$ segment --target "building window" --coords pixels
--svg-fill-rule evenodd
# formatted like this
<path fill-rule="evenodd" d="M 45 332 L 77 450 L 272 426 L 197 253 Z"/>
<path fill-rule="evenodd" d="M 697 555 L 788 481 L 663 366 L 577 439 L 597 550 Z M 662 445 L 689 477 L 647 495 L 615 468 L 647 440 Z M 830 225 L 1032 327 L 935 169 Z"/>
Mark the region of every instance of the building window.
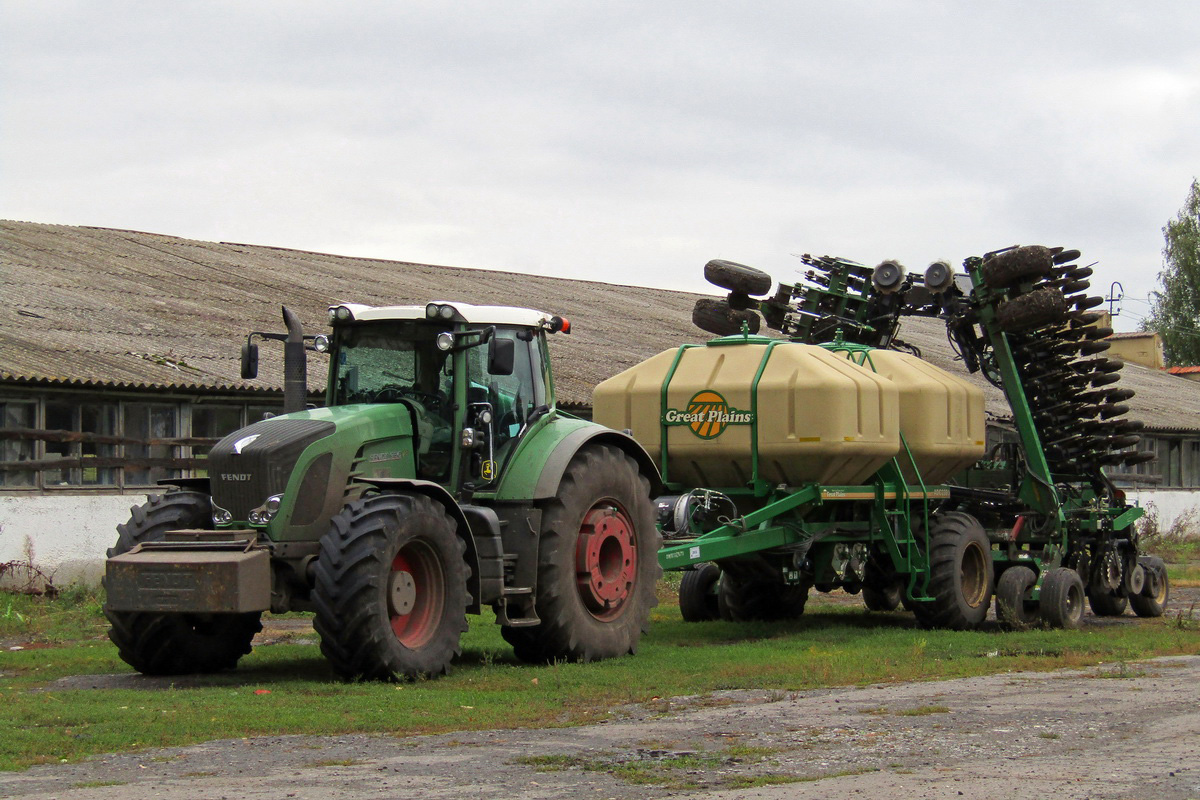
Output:
<path fill-rule="evenodd" d="M 36 425 L 36 415 L 37 407 L 35 401 L 0 400 L 0 429 L 34 429 Z M 36 442 L 30 439 L 2 438 L 0 442 L 0 463 L 17 465 L 34 460 Z M 35 474 L 32 470 L 18 469 L 0 469 L 0 487 L 31 487 L 35 485 Z"/>
<path fill-rule="evenodd" d="M 45 404 L 45 430 L 61 434 L 58 439 L 44 442 L 44 455 L 47 460 L 61 460 L 65 463 L 60 469 L 43 469 L 43 485 L 50 486 L 58 485 L 109 486 L 116 485 L 116 446 L 113 441 L 105 442 L 104 437 L 114 441 L 117 434 L 117 404 L 49 402 Z"/>
<path fill-rule="evenodd" d="M 170 460 L 178 458 L 178 448 L 167 444 L 151 443 L 155 440 L 178 438 L 178 406 L 173 404 L 127 403 L 124 406 L 124 438 L 144 440 L 146 444 L 126 444 L 124 448 L 127 461 L 124 484 L 128 486 L 153 485 L 159 480 L 178 476 L 180 470 L 163 465 L 148 466 L 147 460 Z"/>

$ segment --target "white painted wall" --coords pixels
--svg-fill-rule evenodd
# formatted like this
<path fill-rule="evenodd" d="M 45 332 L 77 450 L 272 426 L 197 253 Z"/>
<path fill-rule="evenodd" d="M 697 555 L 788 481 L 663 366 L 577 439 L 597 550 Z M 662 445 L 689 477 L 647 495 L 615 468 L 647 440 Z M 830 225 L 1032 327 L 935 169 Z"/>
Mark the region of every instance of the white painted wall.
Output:
<path fill-rule="evenodd" d="M 97 583 L 102 574 L 106 550 L 116 542 L 115 526 L 128 520 L 131 507 L 146 502 L 146 494 L 119 495 L 106 494 L 0 495 L 0 563 L 32 560 L 32 564 L 51 576 L 55 584 L 61 586 L 75 582 Z"/>
<path fill-rule="evenodd" d="M 102 574 L 106 550 L 116 542 L 115 526 L 128 520 L 130 507 L 144 503 L 146 494 L 106 495 L 0 495 L 0 563 L 29 560 L 32 550 L 32 563 L 50 576 L 59 587 L 74 582 L 97 583 Z M 1176 520 L 1196 523 L 1191 535 L 1200 535 L 1200 491 L 1159 489 L 1152 491 L 1128 491 L 1129 502 L 1156 510 L 1160 531 L 1167 532 Z"/>
<path fill-rule="evenodd" d="M 1157 490 L 1126 491 L 1128 502 L 1147 508 L 1147 516 L 1156 515 L 1159 532 L 1166 533 L 1177 523 L 1189 536 L 1200 536 L 1200 491 L 1181 489 L 1155 489 Z"/>

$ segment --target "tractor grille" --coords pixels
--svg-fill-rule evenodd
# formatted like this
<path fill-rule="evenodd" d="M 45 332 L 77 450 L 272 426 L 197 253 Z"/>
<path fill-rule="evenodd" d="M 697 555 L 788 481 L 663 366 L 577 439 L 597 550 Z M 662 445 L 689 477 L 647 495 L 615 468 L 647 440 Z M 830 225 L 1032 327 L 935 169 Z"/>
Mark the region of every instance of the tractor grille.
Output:
<path fill-rule="evenodd" d="M 298 458 L 308 445 L 334 432 L 334 423 L 312 420 L 268 419 L 239 430 L 220 440 L 211 450 L 208 459 L 208 469 L 213 502 L 232 513 L 234 520 L 245 521 L 251 510 L 263 504 L 269 496 L 283 492 Z"/>

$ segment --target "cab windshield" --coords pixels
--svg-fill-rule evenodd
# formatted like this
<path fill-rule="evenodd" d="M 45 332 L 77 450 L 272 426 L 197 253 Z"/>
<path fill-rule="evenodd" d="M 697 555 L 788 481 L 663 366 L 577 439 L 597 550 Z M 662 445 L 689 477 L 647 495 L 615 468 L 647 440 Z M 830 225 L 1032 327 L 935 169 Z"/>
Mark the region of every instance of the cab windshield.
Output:
<path fill-rule="evenodd" d="M 330 404 L 335 405 L 396 402 L 404 397 L 419 396 L 447 398 L 451 396 L 451 377 L 445 367 L 448 354 L 436 348 L 434 341 L 441 327 L 418 321 L 387 321 L 345 327 L 340 331 Z"/>

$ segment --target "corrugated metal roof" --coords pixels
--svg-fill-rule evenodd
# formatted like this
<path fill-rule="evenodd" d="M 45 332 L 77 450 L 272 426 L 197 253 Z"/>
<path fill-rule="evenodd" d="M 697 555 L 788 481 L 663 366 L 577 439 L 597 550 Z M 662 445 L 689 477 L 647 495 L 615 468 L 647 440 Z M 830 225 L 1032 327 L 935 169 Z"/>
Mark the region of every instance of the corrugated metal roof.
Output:
<path fill-rule="evenodd" d="M 282 385 L 281 349 L 264 344 L 260 380 L 245 382 L 239 376 L 239 346 L 248 330 L 281 331 L 280 303 L 290 306 L 311 333 L 325 330 L 325 310 L 330 303 L 406 304 L 438 299 L 531 307 L 570 318 L 574 334 L 553 336 L 552 354 L 560 400 L 575 405 L 589 404 L 593 385 L 665 349 L 707 337 L 689 321 L 697 294 L 512 273 L 348 257 L 244 244 L 203 242 L 132 231 L 0 221 L 0 286 L 6 301 L 0 307 L 0 380 L 94 387 L 273 390 Z M 1131 364 L 1122 372 L 1123 385 L 1136 390 L 1132 415 L 1152 427 L 1167 430 L 1200 429 L 1200 393 L 1188 379 Z M 944 325 L 936 320 L 906 319 L 900 337 L 921 349 L 927 361 L 966 375 L 947 342 Z M 989 415 L 1005 418 L 1009 413 L 1000 391 L 973 376 L 985 388 Z M 310 385 L 323 382 L 319 361 L 313 360 Z M 794 282 L 798 273 L 774 277 Z"/>

